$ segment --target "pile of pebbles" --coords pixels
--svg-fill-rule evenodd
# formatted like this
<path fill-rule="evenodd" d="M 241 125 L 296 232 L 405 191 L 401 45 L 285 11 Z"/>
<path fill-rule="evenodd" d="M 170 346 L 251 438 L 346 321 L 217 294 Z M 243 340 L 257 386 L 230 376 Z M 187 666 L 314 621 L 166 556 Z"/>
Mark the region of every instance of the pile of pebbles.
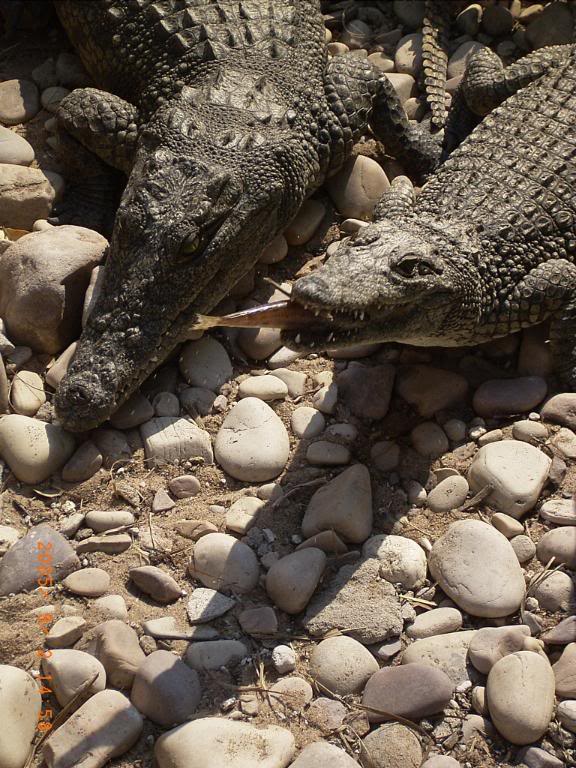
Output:
<path fill-rule="evenodd" d="M 538 328 L 470 350 L 420 350 L 394 345 L 371 345 L 303 358 L 283 346 L 276 329 L 228 331 L 188 341 L 104 426 L 81 436 L 69 434 L 55 420 L 51 401 L 93 305 L 106 240 L 96 232 L 73 226 L 52 227 L 46 220 L 65 183 L 55 167 L 37 166 L 41 148 L 23 138 L 27 126 L 42 124 L 68 90 L 89 82 L 76 57 L 65 52 L 0 85 L 0 220 L 5 226 L 0 259 L 0 449 L 3 486 L 0 533 L 0 642 L 4 647 L 0 669 L 0 768 L 23 768 L 42 721 L 54 726 L 35 756 L 52 768 L 155 765 L 159 768 L 323 768 L 474 768 L 482 766 L 566 767 L 576 765 L 576 467 L 576 394 L 555 392 L 545 328 Z M 282 297 L 290 282 L 273 291 L 261 277 L 301 273 L 369 220 L 375 203 L 401 168 L 367 142 L 265 251 L 255 275 L 243 282 L 227 305 L 228 310 Z M 428 119 L 420 91 L 422 2 L 363 5 L 347 2 L 324 3 L 329 55 L 367 57 L 389 75 L 412 119 Z M 533 48 L 575 40 L 573 10 L 567 3 L 531 4 L 516 1 L 466 7 L 456 19 L 447 90 L 448 101 L 473 51 L 488 44 L 507 62 Z M 49 551 L 51 585 L 38 590 L 38 551 Z"/>

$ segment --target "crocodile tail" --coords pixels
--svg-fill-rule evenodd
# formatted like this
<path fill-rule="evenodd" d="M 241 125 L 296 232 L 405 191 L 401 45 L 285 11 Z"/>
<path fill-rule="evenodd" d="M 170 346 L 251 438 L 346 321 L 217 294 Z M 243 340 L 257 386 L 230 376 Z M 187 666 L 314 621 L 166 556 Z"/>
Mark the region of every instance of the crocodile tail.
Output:
<path fill-rule="evenodd" d="M 445 89 L 447 69 L 449 34 L 452 10 L 451 3 L 440 0 L 427 0 L 423 25 L 423 79 L 426 99 L 432 113 L 432 122 L 435 127 L 442 128 L 446 120 Z"/>

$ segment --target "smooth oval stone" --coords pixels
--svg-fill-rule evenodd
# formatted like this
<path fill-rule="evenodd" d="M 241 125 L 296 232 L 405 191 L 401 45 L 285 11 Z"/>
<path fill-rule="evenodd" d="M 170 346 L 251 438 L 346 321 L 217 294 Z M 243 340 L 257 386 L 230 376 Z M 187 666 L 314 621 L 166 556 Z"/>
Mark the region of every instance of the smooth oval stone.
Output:
<path fill-rule="evenodd" d="M 174 417 L 157 417 L 141 425 L 139 429 L 143 441 L 146 458 L 153 466 L 157 466 L 177 461 L 202 458 L 206 464 L 214 464 L 211 440 L 208 432 L 198 427 L 195 423 L 184 418 Z"/>
<path fill-rule="evenodd" d="M 291 764 L 290 768 L 322 768 L 322 766 L 330 766 L 330 768 L 358 768 L 358 763 L 354 760 L 343 750 L 327 742 L 319 741 L 307 745 L 300 753 L 297 759 Z M 310 708 L 307 711 L 307 718 L 309 718 Z"/>
<path fill-rule="evenodd" d="M 41 749 L 48 768 L 101 768 L 110 760 L 125 753 L 136 743 L 143 728 L 143 719 L 138 711 L 123 694 L 115 690 L 105 690 L 97 693 L 85 703 L 62 725 L 52 734 Z"/>
<path fill-rule="evenodd" d="M 35 735 L 43 702 L 37 685 L 33 677 L 23 670 L 14 666 L 6 665 L 0 665 L 0 715 L 3 725 L 0 735 L 0 768 L 23 768 L 26 762 L 31 745 Z"/>
<path fill-rule="evenodd" d="M 326 186 L 331 197 L 338 211 L 345 217 L 366 220 L 371 218 L 376 203 L 390 186 L 387 176 L 379 164 L 374 159 L 359 155 L 348 160 L 339 172 L 329 179 Z"/>
<path fill-rule="evenodd" d="M 141 590 L 147 594 L 154 600 L 163 604 L 171 602 L 178 599 L 182 596 L 182 591 L 178 584 L 170 574 L 155 566 L 149 565 L 133 568 L 129 570 L 129 577 L 138 587 Z"/>
<path fill-rule="evenodd" d="M 507 539 L 490 525 L 476 520 L 462 520 L 451 524 L 446 533 L 435 542 L 431 551 L 428 564 L 432 575 L 447 595 L 461 608 L 472 615 L 492 618 L 510 615 L 518 609 L 525 594 L 525 581 L 515 553 Z"/>
<path fill-rule="evenodd" d="M 104 594 L 108 589 L 110 585 L 110 576 L 106 571 L 100 568 L 84 568 L 73 573 L 66 577 L 62 583 L 67 590 L 77 595 L 89 597 L 98 597 Z"/>
<path fill-rule="evenodd" d="M 492 485 L 494 489 L 486 499 L 487 504 L 495 506 L 498 510 L 518 519 L 535 505 L 547 479 L 551 464 L 550 458 L 531 444 L 514 440 L 504 440 L 481 447 L 468 472 L 468 479 L 471 488 L 476 494 L 487 485 Z"/>
<path fill-rule="evenodd" d="M 369 754 L 372 759 L 372 764 L 386 768 L 420 768 L 422 761 L 422 748 L 419 738 L 413 730 L 403 725 L 395 723 L 387 723 L 372 731 L 362 740 L 364 754 Z"/>
<path fill-rule="evenodd" d="M 459 374 L 425 365 L 406 365 L 399 369 L 396 380 L 396 389 L 399 395 L 410 404 L 414 406 L 420 415 L 425 418 L 429 418 L 439 411 L 449 408 L 465 400 L 468 389 L 468 381 Z"/>
<path fill-rule="evenodd" d="M 576 733 L 576 700 L 567 700 L 559 703 L 557 709 L 557 717 L 562 725 L 573 733 Z"/>
<path fill-rule="evenodd" d="M 535 587 L 533 591 L 533 596 L 537 599 L 541 609 L 553 613 L 559 610 L 564 611 L 572 610 L 576 605 L 576 585 L 573 578 L 559 570 L 548 574 L 546 578 Z"/>
<path fill-rule="evenodd" d="M 259 263 L 270 264 L 274 264 L 283 260 L 288 255 L 288 244 L 284 236 L 280 234 L 269 243 L 263 251 L 259 259 Z"/>
<path fill-rule="evenodd" d="M 469 486 L 467 481 L 463 476 L 455 475 L 444 479 L 433 488 L 428 495 L 427 500 L 428 507 L 434 512 L 448 512 L 461 506 L 466 500 L 469 490 Z"/>
<path fill-rule="evenodd" d="M 520 564 L 524 564 L 533 558 L 536 553 L 536 545 L 530 537 L 525 535 L 520 535 L 511 539 L 510 543 L 517 557 Z"/>
<path fill-rule="evenodd" d="M 545 501 L 540 508 L 540 517 L 547 522 L 557 525 L 576 525 L 576 502 L 573 497 L 570 499 L 558 498 Z"/>
<path fill-rule="evenodd" d="M 540 422 L 525 419 L 525 420 L 518 421 L 513 424 L 512 435 L 515 440 L 519 440 L 527 442 L 537 443 L 540 441 L 545 440 L 548 436 L 548 430 L 546 426 Z"/>
<path fill-rule="evenodd" d="M 26 139 L 13 131 L 3 126 L 0 126 L 0 163 L 13 164 L 27 166 L 33 162 L 35 155 L 33 148 Z"/>
<path fill-rule="evenodd" d="M 85 517 L 85 525 L 98 533 L 124 526 L 134 524 L 135 520 L 134 514 L 130 511 L 117 509 L 118 510 L 92 510 L 87 513 Z"/>
<path fill-rule="evenodd" d="M 439 425 L 433 422 L 422 422 L 413 429 L 410 434 L 412 443 L 416 451 L 422 456 L 433 459 L 438 457 L 449 450 L 449 442 L 445 433 Z"/>
<path fill-rule="evenodd" d="M 260 571 L 256 556 L 251 548 L 230 535 L 221 533 L 208 533 L 196 543 L 188 569 L 190 576 L 199 580 L 205 586 L 218 590 L 228 589 L 242 593 L 247 593 L 254 589 L 258 582 Z"/>
<path fill-rule="evenodd" d="M 545 398 L 547 391 L 547 385 L 545 379 L 535 376 L 512 379 L 501 379 L 485 381 L 476 391 L 473 400 L 473 408 L 479 416 L 499 417 L 532 411 Z"/>
<path fill-rule="evenodd" d="M 0 454 L 10 467 L 15 476 L 21 481 L 28 484 L 40 483 L 62 467 L 73 453 L 75 445 L 74 437 L 58 426 L 20 415 L 14 414 L 0 417 Z"/>
<path fill-rule="evenodd" d="M 147 656 L 136 672 L 131 692 L 131 701 L 142 714 L 159 725 L 166 727 L 178 725 L 190 718 L 198 707 L 202 693 L 198 674 L 173 653 L 165 650 L 157 650 Z"/>
<path fill-rule="evenodd" d="M 360 643 L 352 638 L 344 636 L 339 636 L 326 639 L 313 649 L 310 658 L 309 672 L 313 679 L 322 686 L 321 690 L 342 696 L 360 692 L 368 680 L 379 668 L 378 663 L 372 654 Z"/>
<path fill-rule="evenodd" d="M 94 634 L 96 642 L 95 655 L 102 663 L 106 671 L 108 682 L 116 688 L 130 688 L 136 671 L 145 658 L 144 653 L 141 648 L 135 630 L 119 619 L 110 619 L 98 625 L 95 630 Z"/>
<path fill-rule="evenodd" d="M 376 558 L 380 563 L 380 576 L 391 583 L 399 583 L 403 589 L 413 589 L 421 585 L 426 577 L 427 568 L 426 553 L 417 543 L 406 537 L 387 534 L 382 534 L 368 539 L 363 546 L 362 554 L 366 558 Z"/>
<path fill-rule="evenodd" d="M 177 499 L 189 498 L 199 493 L 201 489 L 200 481 L 194 475 L 182 475 L 169 480 L 168 487 L 170 491 Z"/>
<path fill-rule="evenodd" d="M 50 656 L 42 659 L 42 668 L 45 675 L 53 677 L 49 686 L 53 691 L 59 703 L 63 707 L 68 704 L 87 683 L 97 674 L 96 678 L 88 690 L 88 694 L 92 695 L 106 688 L 106 673 L 102 664 L 90 654 L 76 649 L 53 649 Z"/>
<path fill-rule="evenodd" d="M 79 446 L 61 470 L 61 477 L 64 482 L 77 483 L 86 481 L 99 471 L 103 463 L 103 458 L 102 454 L 95 444 L 89 440 Z"/>
<path fill-rule="evenodd" d="M 302 406 L 295 409 L 292 414 L 291 421 L 292 430 L 297 437 L 308 439 L 318 436 L 324 431 L 326 422 L 324 416 L 316 409 L 309 406 Z"/>
<path fill-rule="evenodd" d="M 421 768 L 461 768 L 461 764 L 454 758 L 447 755 L 436 755 L 431 757 L 422 764 Z"/>
<path fill-rule="evenodd" d="M 24 123 L 33 118 L 40 109 L 40 96 L 36 84 L 32 81 L 20 79 L 11 79 L 0 83 L 0 122 L 6 126 Z"/>
<path fill-rule="evenodd" d="M 304 201 L 295 217 L 284 231 L 284 236 L 289 246 L 296 246 L 305 244 L 311 239 L 322 221 L 326 213 L 326 209 L 324 205 L 320 200 L 309 199 Z"/>
<path fill-rule="evenodd" d="M 472 639 L 469 648 L 469 656 L 476 669 L 484 674 L 488 674 L 493 665 L 505 656 L 524 649 L 525 645 L 525 640 L 531 636 L 530 628 L 526 624 L 500 627 L 485 627 L 478 630 Z"/>
<path fill-rule="evenodd" d="M 192 643 L 187 647 L 185 659 L 187 665 L 196 670 L 202 671 L 211 670 L 217 670 L 223 667 L 231 667 L 236 665 L 244 658 L 248 655 L 248 650 L 245 644 L 237 640 L 228 640 L 227 639 L 210 641 Z"/>
<path fill-rule="evenodd" d="M 418 615 L 415 620 L 407 629 L 408 636 L 414 639 L 420 639 L 430 637 L 441 634 L 456 632 L 462 627 L 463 619 L 462 614 L 457 609 L 448 607 L 440 607 Z"/>
<path fill-rule="evenodd" d="M 266 402 L 285 399 L 288 394 L 288 386 L 276 376 L 270 375 L 253 376 L 241 382 L 238 391 L 238 398 L 254 397 L 262 400 Z"/>
<path fill-rule="evenodd" d="M 565 698 L 572 698 L 576 697 L 576 642 L 568 643 L 559 659 L 553 666 L 553 671 L 555 679 L 555 689 L 557 696 Z"/>
<path fill-rule="evenodd" d="M 271 566 L 266 577 L 266 589 L 270 597 L 279 608 L 289 614 L 295 614 L 301 612 L 305 608 L 313 594 L 323 574 L 326 564 L 326 556 L 324 552 L 318 549 L 310 547 L 292 553 L 280 559 Z"/>
<path fill-rule="evenodd" d="M 262 482 L 277 477 L 284 468 L 289 457 L 290 447 L 288 434 L 282 421 L 267 404 L 257 398 L 247 397 L 236 404 L 226 417 L 217 435 L 215 443 L 215 455 L 218 463 L 231 477 L 249 482 Z"/>
<path fill-rule="evenodd" d="M 517 745 L 529 744 L 539 739 L 546 731 L 553 715 L 554 705 L 554 674 L 548 660 L 537 654 L 529 651 L 520 651 L 504 657 L 493 666 L 488 676 L 486 687 L 487 702 L 492 721 L 500 733 L 509 741 Z"/>
<path fill-rule="evenodd" d="M 220 342 L 209 336 L 205 336 L 199 340 L 188 342 L 183 349 L 179 362 L 180 370 L 187 382 L 192 386 L 205 388 L 216 391 L 233 376 L 233 369 L 227 351 Z"/>
<path fill-rule="evenodd" d="M 576 527 L 570 526 L 551 530 L 544 534 L 537 545 L 537 557 L 544 566 L 554 557 L 553 567 L 564 563 L 570 570 L 576 570 Z"/>
<path fill-rule="evenodd" d="M 516 536 L 524 534 L 524 526 L 516 519 L 504 513 L 495 513 L 490 519 L 490 523 L 501 533 L 508 539 L 511 539 Z"/>
<path fill-rule="evenodd" d="M 286 768 L 290 763 L 295 751 L 295 740 L 290 731 L 275 725 L 259 728 L 250 724 L 217 717 L 207 717 L 184 724 L 160 736 L 155 745 L 154 754 L 158 768 L 213 768 L 224 765 L 230 768 Z"/>
<path fill-rule="evenodd" d="M 50 648 L 65 648 L 75 644 L 82 636 L 86 627 L 86 622 L 81 616 L 65 616 L 54 623 L 45 638 L 46 645 Z"/>
<path fill-rule="evenodd" d="M 454 688 L 454 684 L 442 670 L 418 663 L 414 663 L 401 666 L 385 667 L 374 673 L 367 683 L 363 693 L 362 704 L 366 707 L 369 721 L 379 723 L 398 716 L 413 720 L 417 720 L 441 712 L 451 699 Z"/>
<path fill-rule="evenodd" d="M 371 483 L 368 469 L 363 464 L 357 464 L 341 472 L 337 477 L 317 490 L 311 498 L 302 521 L 302 531 L 306 539 L 325 530 L 333 530 L 345 541 L 361 543 L 367 539 L 371 532 L 373 516 Z"/>

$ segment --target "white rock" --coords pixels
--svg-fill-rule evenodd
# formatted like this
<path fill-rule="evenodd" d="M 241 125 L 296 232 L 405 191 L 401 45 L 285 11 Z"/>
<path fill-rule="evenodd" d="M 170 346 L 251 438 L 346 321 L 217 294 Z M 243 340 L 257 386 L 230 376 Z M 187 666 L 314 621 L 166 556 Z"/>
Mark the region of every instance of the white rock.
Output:
<path fill-rule="evenodd" d="M 557 716 L 561 724 L 566 728 L 573 733 L 576 733 L 576 700 L 566 700 L 559 703 L 557 709 Z"/>
<path fill-rule="evenodd" d="M 27 166 L 33 162 L 35 155 L 33 148 L 26 139 L 8 128 L 0 125 L 0 163 L 5 164 L 13 164 Z"/>
<path fill-rule="evenodd" d="M 428 494 L 427 503 L 430 509 L 434 512 L 448 512 L 461 506 L 465 501 L 469 490 L 469 486 L 467 481 L 463 476 L 455 475 L 446 478 L 437 484 Z"/>
<path fill-rule="evenodd" d="M 462 520 L 451 524 L 446 533 L 434 543 L 429 559 L 430 572 L 450 598 L 462 609 L 474 616 L 497 617 L 510 615 L 518 609 L 525 593 L 525 584 L 523 574 L 513 549 L 507 539 L 490 525 L 476 520 Z"/>
<path fill-rule="evenodd" d="M 270 375 L 253 376 L 241 382 L 238 391 L 239 400 L 248 397 L 254 397 L 262 400 L 266 402 L 285 399 L 288 394 L 288 388 L 286 384 L 277 377 Z"/>
<path fill-rule="evenodd" d="M 0 768 L 21 768 L 25 765 L 32 742 L 35 736 L 40 714 L 42 707 L 42 700 L 36 683 L 32 677 L 22 669 L 8 665 L 0 665 L 0 714 L 3 726 L 0 732 Z"/>
<path fill-rule="evenodd" d="M 52 677 L 49 685 L 57 699 L 59 704 L 63 707 L 70 702 L 83 687 L 97 674 L 96 678 L 88 690 L 90 696 L 106 688 L 106 673 L 102 664 L 90 654 L 76 649 L 53 649 L 50 656 L 42 659 L 43 674 Z"/>
<path fill-rule="evenodd" d="M 344 636 L 338 636 L 323 640 L 313 650 L 310 657 L 309 672 L 315 682 L 320 684 L 320 690 L 330 695 L 334 694 L 342 696 L 361 692 L 369 678 L 379 669 L 378 662 L 365 646 L 352 638 Z"/>
<path fill-rule="evenodd" d="M 302 245 L 308 242 L 312 237 L 325 216 L 326 209 L 323 203 L 318 200 L 310 199 L 305 200 L 296 216 L 288 226 L 284 232 L 284 236 L 288 244 L 292 246 Z"/>
<path fill-rule="evenodd" d="M 367 540 L 362 551 L 365 558 L 377 558 L 380 562 L 380 576 L 391 583 L 399 583 L 403 589 L 413 589 L 421 585 L 426 577 L 427 568 L 426 553 L 415 541 L 402 536 L 381 534 Z"/>
<path fill-rule="evenodd" d="M 229 356 L 222 344 L 210 336 L 205 336 L 199 340 L 188 342 L 183 349 L 179 362 L 180 370 L 187 382 L 193 386 L 206 388 L 217 392 L 221 386 L 232 378 L 233 371 Z"/>
<path fill-rule="evenodd" d="M 204 623 L 211 621 L 223 615 L 232 608 L 235 604 L 234 600 L 214 590 L 206 588 L 196 588 L 188 602 L 187 607 L 187 612 L 189 620 L 192 625 Z"/>
<path fill-rule="evenodd" d="M 73 453 L 75 445 L 74 438 L 58 426 L 20 415 L 14 414 L 0 417 L 0 456 L 7 462 L 15 476 L 22 482 L 30 484 L 40 483 L 62 467 Z"/>
<path fill-rule="evenodd" d="M 41 749 L 48 768 L 101 768 L 111 759 L 125 753 L 138 739 L 143 727 L 143 719 L 138 711 L 123 694 L 115 690 L 105 690 L 97 693 L 84 704 L 61 726 L 53 733 Z"/>
<path fill-rule="evenodd" d="M 173 417 L 157 417 L 141 425 L 140 429 L 146 457 L 153 466 L 200 457 L 207 464 L 213 464 L 213 456 L 210 435 L 206 431 L 201 429 L 193 422 L 183 418 Z"/>
<path fill-rule="evenodd" d="M 222 766 L 229 768 L 285 768 L 290 764 L 295 750 L 294 736 L 288 730 L 275 725 L 259 728 L 246 723 L 221 718 L 209 717 L 186 723 L 160 737 L 155 746 L 154 755 L 159 768 L 216 768 Z"/>
<path fill-rule="evenodd" d="M 504 657 L 493 666 L 488 677 L 486 688 L 487 703 L 492 721 L 504 738 L 516 745 L 529 744 L 541 738 L 546 731 L 551 720 L 554 708 L 555 680 L 553 671 L 547 659 L 531 651 L 521 651 Z"/>
<path fill-rule="evenodd" d="M 275 668 L 278 673 L 283 675 L 293 671 L 296 667 L 297 659 L 295 651 L 292 647 L 284 645 L 277 645 L 272 651 L 271 657 Z"/>
<path fill-rule="evenodd" d="M 236 404 L 226 417 L 216 437 L 215 446 L 216 460 L 223 469 L 234 478 L 250 482 L 262 482 L 277 477 L 284 468 L 289 456 L 290 447 L 288 434 L 282 421 L 267 404 L 256 398 L 248 397 Z"/>
<path fill-rule="evenodd" d="M 324 768 L 324 766 L 330 766 L 330 768 L 357 768 L 358 763 L 349 756 L 344 750 L 324 741 L 317 741 L 306 746 L 300 753 L 295 761 L 291 764 L 291 768 Z"/>
<path fill-rule="evenodd" d="M 217 590 L 228 589 L 242 593 L 250 592 L 257 584 L 259 576 L 259 568 L 256 556 L 250 547 L 229 535 L 221 533 L 209 533 L 203 537 L 196 543 L 188 569 L 189 574 L 200 581 L 206 586 Z"/>
<path fill-rule="evenodd" d="M 308 439 L 318 436 L 325 430 L 325 419 L 321 412 L 314 408 L 309 406 L 300 406 L 293 411 L 291 419 L 291 424 L 292 430 L 297 437 Z"/>
<path fill-rule="evenodd" d="M 540 517 L 547 522 L 557 525 L 576 525 L 576 503 L 574 499 L 555 498 L 545 501 L 540 508 Z"/>
<path fill-rule="evenodd" d="M 386 174 L 375 160 L 359 154 L 354 158 L 350 158 L 339 172 L 328 180 L 327 187 L 329 193 L 340 213 L 344 216 L 358 219 L 367 220 L 371 219 L 375 204 L 390 185 Z"/>
<path fill-rule="evenodd" d="M 462 614 L 457 609 L 449 607 L 439 607 L 418 615 L 416 619 L 407 629 L 407 635 L 414 639 L 418 639 L 430 637 L 435 635 L 449 633 L 458 631 L 462 627 L 463 619 Z"/>
<path fill-rule="evenodd" d="M 472 491 L 478 492 L 490 483 L 495 488 L 487 498 L 486 503 L 495 506 L 500 510 L 518 519 L 535 505 L 548 476 L 551 463 L 551 459 L 535 447 L 525 442 L 513 440 L 505 440 L 481 447 L 469 470 L 468 478 Z"/>

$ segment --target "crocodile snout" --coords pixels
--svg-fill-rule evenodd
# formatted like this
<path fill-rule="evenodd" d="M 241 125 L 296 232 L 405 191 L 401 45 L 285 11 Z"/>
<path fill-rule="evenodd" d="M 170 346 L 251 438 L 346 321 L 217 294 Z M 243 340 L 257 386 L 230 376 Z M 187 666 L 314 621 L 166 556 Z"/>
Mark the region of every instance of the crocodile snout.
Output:
<path fill-rule="evenodd" d="M 84 431 L 96 427 L 108 418 L 115 407 L 115 387 L 108 374 L 105 385 L 103 378 L 92 372 L 82 371 L 75 374 L 71 372 L 65 376 L 59 387 L 55 398 L 56 414 L 63 427 L 71 431 Z"/>

